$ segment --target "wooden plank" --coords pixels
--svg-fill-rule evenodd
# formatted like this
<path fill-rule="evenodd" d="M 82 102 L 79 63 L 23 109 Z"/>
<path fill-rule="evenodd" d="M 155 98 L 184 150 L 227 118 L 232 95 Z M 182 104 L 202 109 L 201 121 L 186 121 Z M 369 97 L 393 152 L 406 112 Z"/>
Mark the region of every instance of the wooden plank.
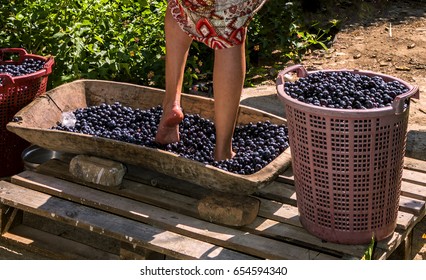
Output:
<path fill-rule="evenodd" d="M 125 192 L 125 197 L 131 197 L 138 200 L 150 203 L 157 206 L 194 217 L 198 217 L 198 212 L 195 207 L 195 200 L 186 197 L 186 199 L 179 195 L 169 192 L 167 192 L 148 186 L 136 182 L 125 180 L 121 189 L 115 192 L 121 195 Z M 297 208 L 287 205 L 279 204 L 279 211 L 275 214 L 281 213 L 281 215 L 276 215 L 275 219 L 289 223 L 294 223 L 301 227 L 298 217 L 294 216 L 297 212 Z M 266 212 L 271 211 L 271 207 L 278 207 L 276 203 L 263 199 L 261 205 L 261 211 Z M 282 218 L 288 213 L 294 217 Z M 180 191 L 179 188 L 174 188 L 173 191 Z M 134 192 L 128 193 L 130 189 L 136 190 Z M 279 185 L 275 185 L 274 188 L 279 189 Z M 271 215 L 262 215 L 265 216 L 271 217 Z M 287 212 L 286 210 L 291 210 L 291 212 Z M 269 205 L 270 209 L 266 210 Z M 211 242 L 210 240 L 206 240 Z"/>
<path fill-rule="evenodd" d="M 385 239 L 378 242 L 376 246 L 386 251 L 386 253 L 388 256 L 401 244 L 403 237 L 400 232 L 394 231 L 391 236 Z"/>
<path fill-rule="evenodd" d="M 129 243 L 181 259 L 255 259 L 253 257 L 211 244 L 165 230 L 159 229 L 136 221 L 95 209 L 76 203 L 62 199 L 43 193 L 2 181 L 0 184 L 0 196 L 1 202 L 7 205 L 14 205 L 15 207 L 34 214 L 79 227 L 89 231 L 111 237 L 121 241 Z"/>
<path fill-rule="evenodd" d="M 306 232 L 299 233 L 297 230 L 286 227 L 283 231 L 279 233 L 280 237 L 274 237 L 275 234 L 270 231 L 261 231 L 260 234 L 273 238 L 281 238 L 296 244 L 304 244 L 304 246 L 309 246 L 314 249 L 317 248 L 322 248 L 323 252 L 328 252 L 336 254 L 343 253 L 347 256 L 352 256 L 361 257 L 367 246 L 361 245 L 357 248 L 351 248 L 352 245 L 349 246 L 331 243 L 325 243 L 315 237 L 310 241 L 311 235 L 305 236 Z M 261 208 L 259 212 L 259 216 L 266 217 L 275 221 L 290 224 L 295 226 L 302 227 L 299 221 L 297 209 L 298 208 L 276 202 L 272 202 L 267 200 L 261 200 Z M 397 219 L 397 230 L 402 232 L 395 233 L 389 238 L 379 243 L 380 251 L 380 255 L 377 255 L 378 258 L 384 259 L 391 254 L 401 241 L 404 231 L 414 226 L 415 216 L 412 214 L 405 212 L 399 211 Z M 258 219 L 257 224 L 263 224 Z M 252 233 L 257 229 L 251 229 Z M 265 226 L 266 222 L 262 225 Z M 283 209 L 280 208 L 281 205 Z"/>
<path fill-rule="evenodd" d="M 130 165 L 128 168 L 128 173 L 124 176 L 128 180 L 146 184 L 147 185 L 158 188 L 177 193 L 194 198 L 200 199 L 209 195 L 212 193 L 209 189 L 175 178 L 150 170 L 145 169 L 138 166 Z"/>
<path fill-rule="evenodd" d="M 412 182 L 414 181 L 402 181 L 401 186 L 401 195 L 421 200 L 426 201 L 426 186 L 422 185 L 421 186 L 418 182 L 414 183 Z"/>
<path fill-rule="evenodd" d="M 415 217 L 413 214 L 405 212 L 399 211 L 398 212 L 397 221 L 397 225 L 396 229 L 401 230 L 406 230 L 412 225 L 413 225 L 415 219 L 413 218 Z"/>
<path fill-rule="evenodd" d="M 5 225 L 1 233 L 9 231 L 9 229 L 13 227 L 14 226 L 21 224 L 22 220 L 22 211 L 16 208 L 13 208 L 11 212 L 10 216 L 7 220 Z"/>
<path fill-rule="evenodd" d="M 403 171 L 402 180 L 407 182 L 411 182 L 418 185 L 426 186 L 426 170 L 425 170 L 422 172 L 411 170 L 404 169 Z"/>
<path fill-rule="evenodd" d="M 68 171 L 68 164 L 57 160 L 51 160 L 39 166 L 36 173 L 39 173 L 65 180 L 74 183 L 87 186 L 99 190 L 104 191 L 124 197 L 151 204 L 180 213 L 193 216 L 198 217 L 198 212 L 196 208 L 197 199 L 179 194 L 181 193 L 168 192 L 166 187 L 162 189 L 138 182 L 129 180 L 127 174 L 120 187 L 121 188 L 102 186 L 81 181 L 73 177 Z M 195 194 L 197 190 L 190 185 L 185 192 L 189 192 L 194 191 Z"/>
<path fill-rule="evenodd" d="M 259 215 L 263 217 L 285 223 L 297 225 L 301 227 L 298 217 L 298 213 L 296 207 L 262 199 L 261 207 Z M 174 203 L 173 200 L 175 194 L 170 198 L 171 193 L 142 185 L 135 182 L 129 183 L 134 185 L 137 192 L 145 194 L 152 193 L 151 203 L 164 206 L 168 204 L 179 205 L 185 205 L 185 203 Z M 287 234 L 288 237 L 285 236 L 280 239 L 293 240 L 292 235 L 297 241 L 292 242 L 308 244 L 310 242 L 314 242 L 314 248 L 323 248 L 324 246 L 323 242 L 316 238 L 312 239 L 308 238 L 296 231 L 291 231 Z M 333 251 L 336 255 L 342 247 L 327 244 L 325 250 Z M 196 215 L 196 211 L 194 207 L 190 207 L 188 202 L 187 212 L 185 213 L 193 216 Z M 399 220 L 398 223 L 401 227 L 407 227 L 407 221 Z M 352 253 L 352 249 L 340 252 L 340 254 L 350 255 Z M 128 183 L 126 183 L 120 191 L 126 190 Z M 364 248 L 358 248 L 358 254 L 364 251 Z M 161 196 L 161 201 L 157 198 L 152 198 L 156 195 Z M 144 190 L 152 188 L 152 190 L 148 192 Z M 276 238 L 275 234 L 268 237 Z M 137 196 L 136 191 L 133 197 Z M 182 210 L 178 210 L 178 212 L 183 212 Z M 172 210 L 176 210 L 176 208 Z"/>
<path fill-rule="evenodd" d="M 404 238 L 402 239 L 401 243 L 396 249 L 389 257 L 388 259 L 391 260 L 410 260 L 412 259 L 411 255 L 412 243 L 412 238 L 413 234 L 411 230 L 408 235 Z"/>
<path fill-rule="evenodd" d="M 255 195 L 259 197 L 276 201 L 284 203 L 295 206 L 297 205 L 296 199 L 296 195 L 294 186 L 292 185 L 281 183 L 275 181 L 260 190 L 253 195 Z"/>
<path fill-rule="evenodd" d="M 6 231 L 7 225 L 10 217 L 13 211 L 13 207 L 0 203 L 0 234 L 1 234 Z"/>
<path fill-rule="evenodd" d="M 142 247 L 136 247 L 124 242 L 121 242 L 120 251 L 120 259 L 129 260 L 163 260 L 165 259 L 165 255 L 147 249 Z"/>
<path fill-rule="evenodd" d="M 262 258 L 269 259 L 305 259 L 319 254 L 310 250 L 289 244 L 251 234 L 247 234 L 247 232 L 214 224 L 166 210 L 155 206 L 149 205 L 123 197 L 113 195 L 73 183 L 32 172 L 26 171 L 12 177 L 12 182 L 28 188 L 31 188 L 87 205 L 105 210 L 158 227 L 194 238 L 239 251 Z"/>
<path fill-rule="evenodd" d="M 261 203 L 259 211 L 258 216 L 284 223 L 294 225 L 299 227 L 303 227 L 302 226 L 299 219 L 299 213 L 297 207 L 291 205 L 285 204 L 278 202 L 260 198 Z"/>
<path fill-rule="evenodd" d="M 420 214 L 424 211 L 426 202 L 418 199 L 401 196 L 400 199 L 399 203 L 399 207 L 400 211 L 408 212 L 417 216 L 422 215 Z"/>
<path fill-rule="evenodd" d="M 119 259 L 118 256 L 86 245 L 79 242 L 74 241 L 49 233 L 32 228 L 25 225 L 19 225 L 3 235 L 2 237 L 14 242 L 34 252 L 53 259 L 84 259 L 93 260 L 97 259 L 102 260 L 110 260 Z"/>
<path fill-rule="evenodd" d="M 408 157 L 405 157 L 404 160 L 404 169 L 417 171 L 420 172 L 426 172 L 426 161 Z"/>
<path fill-rule="evenodd" d="M 187 214 L 185 215 L 197 216 L 195 208 L 195 200 L 191 201 L 184 201 L 189 198 L 179 196 L 179 195 L 164 191 L 135 182 L 129 181 L 124 184 L 123 188 L 116 193 L 123 196 L 130 197 L 160 206 L 164 208 Z M 262 199 L 261 207 L 259 215 L 266 218 L 294 225 L 300 225 L 297 214 L 297 208 L 264 199 Z M 413 216 L 410 214 L 403 215 L 404 212 L 400 212 L 397 223 L 398 228 L 407 228 L 412 221 Z M 274 183 L 271 189 L 275 188 L 279 190 L 280 186 L 286 184 Z M 147 194 L 146 199 L 141 199 L 140 194 Z M 266 187 L 263 193 L 268 193 L 270 187 Z M 173 189 L 176 191 L 181 191 L 178 189 Z M 179 206 L 183 206 L 181 210 Z M 345 253 L 350 254 L 350 251 Z M 133 190 L 132 193 L 128 191 Z M 173 206 L 169 207 L 171 203 Z"/>
<path fill-rule="evenodd" d="M 366 245 L 345 245 L 328 242 L 324 242 L 324 241 L 306 231 L 304 228 L 284 224 L 273 220 L 257 218 L 253 223 L 244 227 L 244 229 L 251 233 L 287 242 L 290 242 L 298 246 L 310 248 L 315 251 L 320 251 L 325 254 L 337 256 L 339 258 L 350 256 L 360 259 L 368 246 Z"/>
<path fill-rule="evenodd" d="M 290 164 L 289 168 L 286 169 L 283 173 L 278 176 L 277 181 L 289 184 L 294 184 L 294 175 L 293 170 L 291 164 Z"/>

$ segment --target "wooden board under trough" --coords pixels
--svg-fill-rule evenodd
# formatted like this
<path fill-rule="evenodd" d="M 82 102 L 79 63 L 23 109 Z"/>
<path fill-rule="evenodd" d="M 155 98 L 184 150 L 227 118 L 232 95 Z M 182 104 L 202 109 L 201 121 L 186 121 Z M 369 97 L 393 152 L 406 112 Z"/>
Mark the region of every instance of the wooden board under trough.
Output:
<path fill-rule="evenodd" d="M 60 121 L 62 113 L 103 103 L 111 104 L 115 102 L 134 108 L 147 109 L 162 104 L 164 90 L 131 84 L 108 81 L 90 80 L 78 80 L 55 88 L 47 92 L 19 111 L 15 116 L 20 121 L 8 123 L 7 129 L 31 143 L 47 149 L 75 154 L 85 154 L 115 160 L 127 164 L 136 165 L 215 190 L 231 193 L 244 194 L 251 194 L 270 183 L 290 165 L 291 160 L 289 148 L 273 161 L 258 172 L 250 175 L 241 175 L 225 171 L 215 167 L 181 157 L 175 154 L 161 150 L 99 137 L 50 129 Z M 198 114 L 203 117 L 214 121 L 214 99 L 186 94 L 182 94 L 181 104 L 186 114 Z M 286 120 L 282 118 L 260 110 L 240 105 L 237 120 L 238 125 L 268 120 L 276 124 L 286 124 Z"/>

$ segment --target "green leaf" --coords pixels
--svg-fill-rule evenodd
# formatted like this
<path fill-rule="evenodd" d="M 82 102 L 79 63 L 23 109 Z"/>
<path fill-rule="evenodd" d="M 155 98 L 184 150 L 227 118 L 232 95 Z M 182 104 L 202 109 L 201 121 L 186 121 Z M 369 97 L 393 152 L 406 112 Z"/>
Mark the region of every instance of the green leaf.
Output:
<path fill-rule="evenodd" d="M 104 41 L 99 35 L 95 35 L 94 38 L 98 41 L 103 44 L 104 42 Z"/>
<path fill-rule="evenodd" d="M 57 39 L 61 38 L 66 34 L 62 32 L 58 32 L 56 33 L 52 36 L 52 38 Z"/>
<path fill-rule="evenodd" d="M 364 255 L 361 260 L 372 260 L 374 250 L 376 242 L 375 241 L 374 235 L 373 233 L 371 241 Z"/>
<path fill-rule="evenodd" d="M 18 13 L 15 17 L 16 20 L 21 21 L 26 17 L 20 13 Z"/>

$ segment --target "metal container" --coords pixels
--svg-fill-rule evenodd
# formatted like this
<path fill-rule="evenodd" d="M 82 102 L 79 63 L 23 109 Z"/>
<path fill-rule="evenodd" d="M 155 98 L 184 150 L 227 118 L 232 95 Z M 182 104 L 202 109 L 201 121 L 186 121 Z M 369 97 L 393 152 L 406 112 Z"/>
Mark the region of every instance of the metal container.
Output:
<path fill-rule="evenodd" d="M 23 163 L 24 163 L 24 169 L 33 171 L 37 169 L 38 166 L 52 159 L 59 159 L 63 158 L 64 154 L 64 153 L 47 149 L 45 149 L 36 145 L 31 145 L 23 151 L 21 155 Z"/>

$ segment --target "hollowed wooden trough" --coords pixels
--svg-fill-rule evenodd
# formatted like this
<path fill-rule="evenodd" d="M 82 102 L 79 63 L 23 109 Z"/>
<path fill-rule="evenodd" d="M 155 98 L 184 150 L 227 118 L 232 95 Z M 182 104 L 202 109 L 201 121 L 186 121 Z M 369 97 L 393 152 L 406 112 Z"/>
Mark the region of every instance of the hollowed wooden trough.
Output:
<path fill-rule="evenodd" d="M 65 132 L 51 129 L 61 118 L 61 113 L 104 103 L 111 104 L 118 101 L 124 105 L 134 108 L 147 109 L 162 104 L 164 90 L 131 84 L 96 80 L 78 80 L 60 86 L 49 91 L 36 99 L 17 113 L 14 121 L 7 124 L 7 129 L 31 143 L 47 149 L 69 153 L 90 155 L 114 160 L 126 164 L 136 165 L 187 181 L 214 190 L 229 193 L 243 195 L 251 194 L 270 183 L 290 165 L 291 160 L 289 148 L 264 168 L 252 175 L 240 175 L 225 171 L 215 167 L 181 157 L 175 154 L 161 150 L 104 138 L 76 133 Z M 181 103 L 185 113 L 196 114 L 214 121 L 213 99 L 183 93 Z M 286 124 L 285 119 L 256 109 L 240 105 L 237 121 L 239 125 L 253 122 L 270 120 L 274 124 Z"/>

